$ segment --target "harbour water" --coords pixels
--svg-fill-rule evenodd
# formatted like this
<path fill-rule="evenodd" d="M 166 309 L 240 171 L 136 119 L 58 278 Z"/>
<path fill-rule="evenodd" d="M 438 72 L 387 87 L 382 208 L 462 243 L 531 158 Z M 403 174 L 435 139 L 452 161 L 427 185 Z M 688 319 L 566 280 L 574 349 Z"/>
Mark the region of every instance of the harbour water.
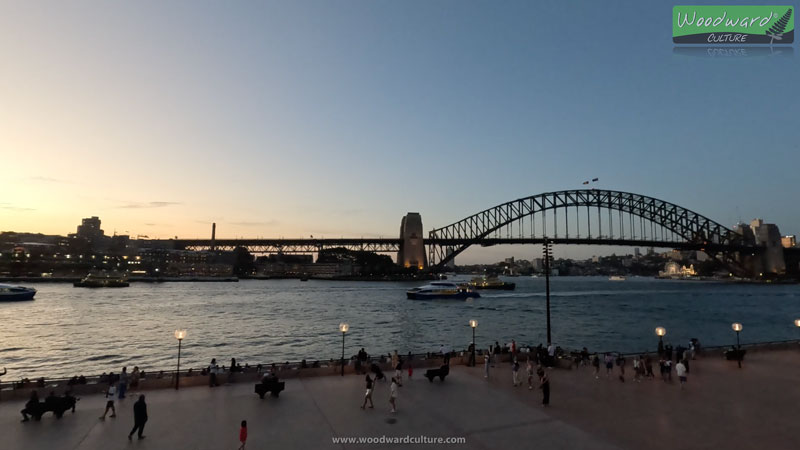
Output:
<path fill-rule="evenodd" d="M 227 366 L 232 356 L 243 364 L 340 358 L 341 346 L 340 321 L 351 324 L 344 346 L 348 357 L 363 347 L 370 353 L 437 351 L 442 344 L 461 350 L 471 342 L 470 318 L 478 320 L 476 339 L 479 348 L 516 339 L 519 344 L 546 344 L 544 278 L 508 278 L 518 284 L 516 291 L 482 291 L 482 298 L 466 301 L 412 301 L 405 298 L 405 290 L 425 283 L 355 282 L 280 280 L 248 280 L 237 283 L 133 283 L 129 289 L 80 289 L 67 284 L 24 284 L 39 289 L 35 301 L 0 303 L 0 367 L 8 367 L 7 381 L 23 378 L 86 375 L 119 370 L 126 364 L 150 371 L 175 367 L 177 347 L 172 331 L 185 327 L 189 334 L 183 343 L 182 367 L 203 367 L 214 357 Z M 554 344 L 570 348 L 588 347 L 592 351 L 641 351 L 656 348 L 655 326 L 667 328 L 666 342 L 685 345 L 694 336 L 705 345 L 728 345 L 736 341 L 730 323 L 742 322 L 741 343 L 799 339 L 800 333 L 792 321 L 800 316 L 800 285 L 750 285 L 709 282 L 658 280 L 634 277 L 622 282 L 595 277 L 558 277 L 552 279 L 551 313 Z"/>

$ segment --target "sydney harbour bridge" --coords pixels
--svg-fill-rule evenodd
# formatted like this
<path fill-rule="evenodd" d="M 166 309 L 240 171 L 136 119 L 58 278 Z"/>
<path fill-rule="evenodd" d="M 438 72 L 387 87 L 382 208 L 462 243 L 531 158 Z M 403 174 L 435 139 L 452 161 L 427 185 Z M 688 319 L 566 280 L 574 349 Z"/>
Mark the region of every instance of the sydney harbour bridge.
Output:
<path fill-rule="evenodd" d="M 383 253 L 398 253 L 397 264 L 440 272 L 461 253 L 472 246 L 490 246 L 504 244 L 563 244 L 647 247 L 702 251 L 717 259 L 739 275 L 748 276 L 766 271 L 780 271 L 785 251 L 793 255 L 796 249 L 782 249 L 780 233 L 773 224 L 774 229 L 743 226 L 729 228 L 707 217 L 673 203 L 639 194 L 609 190 L 585 189 L 544 193 L 517 199 L 483 210 L 443 227 L 431 229 L 425 237 L 419 213 L 410 213 L 402 219 L 399 238 L 269 239 L 214 239 L 171 239 L 172 248 L 191 250 L 231 250 L 241 246 L 256 254 L 275 253 L 312 253 L 334 248 Z"/>

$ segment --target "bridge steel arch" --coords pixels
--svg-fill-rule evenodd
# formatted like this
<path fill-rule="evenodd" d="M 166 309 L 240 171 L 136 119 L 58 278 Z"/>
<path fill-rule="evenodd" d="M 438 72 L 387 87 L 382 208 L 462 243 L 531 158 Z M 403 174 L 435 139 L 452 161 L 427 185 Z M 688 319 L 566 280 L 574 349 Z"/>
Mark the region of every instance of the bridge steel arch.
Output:
<path fill-rule="evenodd" d="M 543 227 L 542 237 L 516 241 L 538 242 L 549 239 L 556 242 L 615 245 L 642 245 L 649 242 L 658 246 L 668 245 L 677 247 L 701 249 L 711 254 L 718 252 L 728 253 L 737 250 L 751 250 L 751 246 L 744 245 L 742 235 L 717 222 L 679 205 L 655 198 L 633 193 L 608 190 L 591 189 L 587 190 L 570 190 L 544 193 L 507 202 L 482 211 L 442 228 L 431 230 L 426 243 L 429 247 L 429 262 L 434 270 L 443 268 L 449 261 L 472 245 L 490 245 L 503 241 L 491 238 L 492 234 L 528 217 L 532 220 L 535 214 L 542 213 Z M 604 236 L 600 227 L 597 238 L 569 239 L 569 217 L 566 215 L 567 239 L 558 239 L 558 223 L 555 209 L 578 208 L 586 207 L 588 229 L 591 234 L 591 220 L 588 215 L 591 208 L 598 208 L 598 224 L 602 224 L 601 210 L 608 210 L 609 224 L 613 223 L 611 211 L 637 216 L 669 231 L 677 240 L 670 242 L 640 239 L 609 239 L 612 235 Z M 545 213 L 553 209 L 553 235 L 546 232 L 547 223 Z"/>

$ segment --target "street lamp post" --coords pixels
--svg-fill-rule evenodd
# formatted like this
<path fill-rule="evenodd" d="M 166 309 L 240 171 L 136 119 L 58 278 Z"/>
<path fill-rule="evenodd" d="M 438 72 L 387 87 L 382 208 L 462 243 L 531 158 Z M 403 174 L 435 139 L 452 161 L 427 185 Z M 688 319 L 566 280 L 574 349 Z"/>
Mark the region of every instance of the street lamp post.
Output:
<path fill-rule="evenodd" d="M 800 319 L 795 319 L 794 324 L 796 327 L 800 329 Z"/>
<path fill-rule="evenodd" d="M 177 329 L 174 333 L 175 338 L 179 341 L 178 356 L 177 365 L 176 378 L 175 389 L 178 390 L 179 388 L 180 367 L 181 347 L 182 341 L 186 336 L 187 333 L 185 329 Z"/>
<path fill-rule="evenodd" d="M 547 338 L 548 345 L 552 342 L 551 335 L 550 299 L 550 275 L 552 252 L 552 244 L 545 238 L 543 245 L 543 254 L 545 267 L 544 267 L 546 283 L 546 304 Z"/>
<path fill-rule="evenodd" d="M 656 328 L 655 329 L 655 333 L 659 338 L 658 348 L 658 352 L 659 356 L 661 356 L 663 352 L 663 337 L 666 333 L 666 329 L 663 327 L 658 327 Z"/>
<path fill-rule="evenodd" d="M 346 332 L 349 330 L 349 325 L 346 323 L 340 323 L 339 327 L 339 331 L 342 333 L 342 346 L 341 369 L 341 376 L 345 375 L 344 374 L 344 365 L 345 361 L 344 357 L 345 337 Z"/>
<path fill-rule="evenodd" d="M 738 367 L 741 368 L 742 358 L 742 356 L 740 344 L 739 334 L 743 328 L 742 324 L 740 323 L 733 323 L 732 325 L 732 329 L 736 332 L 737 342 L 737 353 Z"/>
<path fill-rule="evenodd" d="M 472 329 L 472 358 L 471 362 L 472 362 L 471 366 L 475 366 L 476 357 L 475 338 L 475 330 L 478 325 L 478 321 L 473 319 L 469 321 L 469 324 Z"/>

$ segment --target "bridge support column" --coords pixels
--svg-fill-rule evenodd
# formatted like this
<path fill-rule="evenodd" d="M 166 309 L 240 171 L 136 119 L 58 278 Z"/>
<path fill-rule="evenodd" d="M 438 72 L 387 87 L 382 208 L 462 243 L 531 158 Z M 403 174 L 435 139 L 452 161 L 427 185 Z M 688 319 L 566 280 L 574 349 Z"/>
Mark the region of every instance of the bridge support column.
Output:
<path fill-rule="evenodd" d="M 427 259 L 424 245 L 422 221 L 420 213 L 410 212 L 402 218 L 400 230 L 400 248 L 398 254 L 397 265 L 408 268 L 415 267 L 420 270 L 427 269 Z"/>

